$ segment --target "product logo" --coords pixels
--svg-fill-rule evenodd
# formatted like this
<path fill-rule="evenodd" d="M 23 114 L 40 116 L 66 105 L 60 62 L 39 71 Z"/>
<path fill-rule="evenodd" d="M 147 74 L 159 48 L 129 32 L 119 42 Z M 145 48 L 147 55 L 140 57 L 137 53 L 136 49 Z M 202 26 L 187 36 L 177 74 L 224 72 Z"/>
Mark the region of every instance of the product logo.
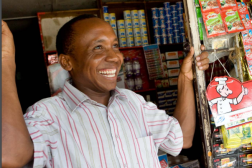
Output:
<path fill-rule="evenodd" d="M 217 18 L 215 17 L 219 16 L 215 13 L 213 13 L 209 15 L 206 17 L 209 19 Z"/>
<path fill-rule="evenodd" d="M 241 13 L 246 13 L 246 7 L 242 7 L 244 8 L 240 8 L 239 11 Z"/>
<path fill-rule="evenodd" d="M 235 15 L 235 11 L 230 11 L 226 12 L 226 15 L 228 16 Z"/>
<path fill-rule="evenodd" d="M 218 120 L 217 123 L 221 123 L 225 120 L 225 116 L 221 116 L 221 118 L 220 116 Z"/>

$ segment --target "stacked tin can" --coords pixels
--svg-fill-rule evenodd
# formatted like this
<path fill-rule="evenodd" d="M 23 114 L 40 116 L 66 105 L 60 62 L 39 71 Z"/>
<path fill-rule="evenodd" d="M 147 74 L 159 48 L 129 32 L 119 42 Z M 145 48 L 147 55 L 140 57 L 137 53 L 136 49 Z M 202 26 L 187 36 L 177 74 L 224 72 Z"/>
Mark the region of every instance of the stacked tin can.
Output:
<path fill-rule="evenodd" d="M 127 47 L 126 33 L 125 29 L 124 20 L 117 20 L 118 35 L 119 39 L 119 43 L 120 47 Z"/>
<path fill-rule="evenodd" d="M 124 14 L 124 19 L 125 31 L 126 35 L 127 47 L 132 47 L 136 44 L 134 44 L 133 32 L 132 23 L 130 10 L 126 10 L 122 13 Z"/>

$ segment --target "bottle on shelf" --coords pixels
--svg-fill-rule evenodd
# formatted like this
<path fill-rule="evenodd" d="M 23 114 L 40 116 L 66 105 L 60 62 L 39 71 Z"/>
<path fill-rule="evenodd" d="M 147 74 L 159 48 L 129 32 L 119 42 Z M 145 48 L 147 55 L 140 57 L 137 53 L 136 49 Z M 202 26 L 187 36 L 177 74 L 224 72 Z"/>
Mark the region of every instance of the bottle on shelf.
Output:
<path fill-rule="evenodd" d="M 132 62 L 130 58 L 128 57 L 127 56 L 124 60 L 125 72 L 126 76 L 131 77 L 133 75 L 133 71 Z"/>
<path fill-rule="evenodd" d="M 133 64 L 132 62 L 133 66 L 133 70 L 132 68 L 133 71 L 133 74 L 136 75 L 140 75 L 140 64 L 138 58 L 134 57 L 136 58 L 133 58 Z"/>
<path fill-rule="evenodd" d="M 140 75 L 141 74 L 135 76 L 135 90 L 142 90 L 142 83 L 143 85 L 142 79 Z"/>

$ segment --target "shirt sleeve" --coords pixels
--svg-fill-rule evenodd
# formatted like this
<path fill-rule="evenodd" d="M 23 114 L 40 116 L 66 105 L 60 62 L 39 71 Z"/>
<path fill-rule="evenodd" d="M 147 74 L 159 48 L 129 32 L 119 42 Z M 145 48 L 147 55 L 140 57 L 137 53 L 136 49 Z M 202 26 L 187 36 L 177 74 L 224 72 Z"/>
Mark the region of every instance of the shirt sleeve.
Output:
<path fill-rule="evenodd" d="M 144 111 L 147 121 L 148 127 L 153 137 L 153 139 L 157 147 L 162 150 L 174 156 L 178 155 L 181 152 L 183 144 L 183 136 L 182 131 L 180 125 L 176 119 L 175 118 L 168 115 L 166 113 L 164 110 L 159 110 L 156 105 L 150 102 L 146 102 L 142 105 L 144 106 Z"/>
<path fill-rule="evenodd" d="M 49 141 L 49 138 L 47 134 L 49 132 L 50 126 L 53 122 L 49 119 L 46 119 L 47 116 L 46 109 L 42 109 L 44 108 L 39 104 L 34 104 L 33 106 L 29 107 L 24 115 L 25 122 L 27 126 L 30 136 L 33 142 L 34 148 L 34 158 L 33 167 L 45 167 L 50 168 L 52 167 L 50 147 L 47 145 Z"/>

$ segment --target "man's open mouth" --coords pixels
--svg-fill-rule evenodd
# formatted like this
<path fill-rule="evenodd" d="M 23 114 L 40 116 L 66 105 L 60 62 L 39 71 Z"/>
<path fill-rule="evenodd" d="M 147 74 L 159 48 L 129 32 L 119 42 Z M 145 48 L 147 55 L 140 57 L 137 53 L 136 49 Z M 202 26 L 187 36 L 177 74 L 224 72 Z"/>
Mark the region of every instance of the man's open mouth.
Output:
<path fill-rule="evenodd" d="M 99 73 L 104 76 L 107 77 L 115 77 L 116 75 L 116 69 L 108 69 L 104 70 L 100 70 Z"/>

